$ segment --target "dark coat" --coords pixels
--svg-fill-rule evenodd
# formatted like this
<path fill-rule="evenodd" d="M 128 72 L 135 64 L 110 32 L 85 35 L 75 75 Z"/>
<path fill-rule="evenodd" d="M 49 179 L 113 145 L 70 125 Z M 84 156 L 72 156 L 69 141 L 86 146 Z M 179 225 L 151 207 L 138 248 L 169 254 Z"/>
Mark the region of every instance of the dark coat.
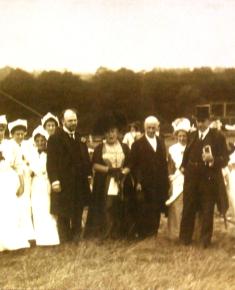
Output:
<path fill-rule="evenodd" d="M 212 167 L 205 167 L 205 175 L 214 182 L 216 186 L 215 185 L 216 190 L 214 194 L 216 195 L 216 202 L 219 210 L 223 215 L 227 211 L 228 207 L 228 200 L 223 178 L 222 173 L 222 168 L 228 165 L 229 158 L 228 151 L 226 141 L 224 135 L 215 129 L 210 129 L 204 141 L 204 145 L 210 145 L 213 157 L 214 157 L 214 163 Z M 196 131 L 191 133 L 189 137 L 189 141 L 186 147 L 183 158 L 182 165 L 185 171 L 185 183 L 191 182 L 191 180 L 196 178 L 195 173 L 191 170 L 189 156 L 191 149 L 193 145 L 196 141 L 198 137 L 198 131 Z"/>
<path fill-rule="evenodd" d="M 157 142 L 157 151 L 155 152 L 149 143 L 146 137 L 142 136 L 140 139 L 133 143 L 131 151 L 130 159 L 131 169 L 135 180 L 135 184 L 139 183 L 142 185 L 142 189 L 145 196 L 145 202 L 155 203 L 164 213 L 166 211 L 165 202 L 167 200 L 169 187 L 168 174 L 167 162 L 166 157 L 166 151 L 164 141 L 160 138 L 156 136 Z"/>
<path fill-rule="evenodd" d="M 91 175 L 91 166 L 87 147 L 86 143 L 81 141 L 79 134 L 75 132 L 75 140 L 71 139 L 67 133 L 59 127 L 55 134 L 49 138 L 47 148 L 47 168 L 49 179 L 51 183 L 58 180 L 60 181 L 62 189 L 60 193 L 51 192 L 51 213 L 53 214 L 71 217 L 75 213 L 78 206 L 85 205 L 89 202 L 90 192 L 88 181 L 88 176 Z"/>

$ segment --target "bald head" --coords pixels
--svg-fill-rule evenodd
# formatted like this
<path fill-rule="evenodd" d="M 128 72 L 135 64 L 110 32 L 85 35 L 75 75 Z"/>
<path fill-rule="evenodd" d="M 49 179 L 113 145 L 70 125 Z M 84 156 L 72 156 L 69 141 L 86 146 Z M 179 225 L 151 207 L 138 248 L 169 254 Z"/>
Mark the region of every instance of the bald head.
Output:
<path fill-rule="evenodd" d="M 77 114 L 75 110 L 72 109 L 68 109 L 64 111 L 63 114 L 62 122 L 63 126 L 67 128 L 68 130 L 72 132 L 76 130 L 78 122 L 77 118 Z"/>
<path fill-rule="evenodd" d="M 144 124 L 145 134 L 150 138 L 156 137 L 155 136 L 157 131 L 158 133 L 160 124 L 159 120 L 154 116 L 150 116 L 145 119 Z"/>

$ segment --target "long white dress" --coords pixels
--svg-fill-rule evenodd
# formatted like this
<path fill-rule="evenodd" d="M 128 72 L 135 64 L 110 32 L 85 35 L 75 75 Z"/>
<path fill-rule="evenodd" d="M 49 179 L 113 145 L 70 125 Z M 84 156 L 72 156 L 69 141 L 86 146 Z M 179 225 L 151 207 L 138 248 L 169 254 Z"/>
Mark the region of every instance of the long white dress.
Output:
<path fill-rule="evenodd" d="M 235 216 L 235 151 L 230 155 L 229 166 L 230 170 L 229 177 L 229 190 L 228 190 L 230 205 L 231 206 L 233 213 L 234 218 Z"/>
<path fill-rule="evenodd" d="M 0 188 L 1 186 L 0 195 L 0 251 L 9 250 L 15 250 L 23 248 L 27 248 L 30 246 L 28 242 L 27 238 L 24 233 L 19 226 L 19 207 L 18 198 L 16 194 L 19 187 L 19 177 L 18 173 L 20 173 L 20 162 L 21 164 L 20 153 L 16 147 L 11 147 L 8 140 L 3 140 L 0 145 L 0 150 L 4 159 L 0 161 Z"/>
<path fill-rule="evenodd" d="M 59 238 L 56 220 L 54 216 L 50 214 L 50 196 L 51 188 L 46 169 L 47 154 L 44 152 L 39 153 L 35 147 L 34 153 L 31 155 L 30 164 L 30 168 L 33 174 L 32 180 L 31 191 L 32 210 L 33 216 L 33 221 L 35 233 L 36 245 L 55 245 L 59 244 Z"/>
<path fill-rule="evenodd" d="M 29 160 L 33 150 L 32 143 L 31 141 L 25 140 L 19 145 L 12 139 L 8 142 L 10 142 L 12 147 L 16 147 L 20 150 L 21 158 L 21 170 L 23 174 L 24 184 L 24 191 L 22 195 L 18 199 L 20 211 L 19 219 L 19 223 L 22 230 L 28 238 L 28 240 L 33 240 L 36 238 L 35 237 L 32 218 L 31 197 L 31 174 L 29 166 Z"/>
<path fill-rule="evenodd" d="M 183 194 L 184 176 L 179 169 L 181 165 L 183 157 L 183 154 L 186 146 L 181 145 L 180 143 L 177 143 L 169 147 L 169 152 L 170 158 L 174 165 L 175 170 L 173 174 L 172 173 L 170 177 L 171 183 L 171 192 L 172 196 L 170 197 L 178 197 L 173 199 L 175 200 L 170 204 L 168 212 L 168 225 L 169 237 L 172 239 L 178 238 L 179 236 L 180 225 L 182 216 L 183 202 Z"/>
<path fill-rule="evenodd" d="M 127 132 L 124 136 L 123 140 L 122 141 L 123 143 L 128 145 L 129 149 L 131 149 L 132 145 L 137 139 L 141 137 L 141 133 L 137 131 L 135 132 Z"/>

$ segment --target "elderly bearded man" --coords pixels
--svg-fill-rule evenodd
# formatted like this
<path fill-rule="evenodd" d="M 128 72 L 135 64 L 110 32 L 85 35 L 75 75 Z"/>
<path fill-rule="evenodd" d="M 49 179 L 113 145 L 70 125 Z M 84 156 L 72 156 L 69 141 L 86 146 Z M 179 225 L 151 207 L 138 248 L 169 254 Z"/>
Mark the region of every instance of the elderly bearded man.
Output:
<path fill-rule="evenodd" d="M 159 127 L 159 122 L 157 118 L 153 116 L 150 116 L 145 119 L 144 125 L 145 133 L 140 139 L 134 142 L 132 146 L 130 160 L 132 173 L 134 177 L 137 199 L 136 226 L 136 232 L 140 238 L 144 238 L 158 232 L 161 212 L 166 212 L 165 201 L 167 200 L 169 185 L 165 145 L 163 141 L 156 133 Z"/>
<path fill-rule="evenodd" d="M 88 149 L 85 143 L 81 141 L 81 138 L 76 130 L 78 121 L 76 111 L 72 109 L 66 109 L 62 115 L 62 128 L 58 127 L 54 135 L 50 136 L 48 143 L 48 148 L 47 169 L 52 188 L 51 199 L 51 213 L 57 215 L 59 236 L 62 243 L 71 240 L 78 241 L 81 229 L 81 220 L 84 206 L 87 204 L 90 193 L 88 180 L 88 176 L 91 175 L 91 167 L 88 153 Z"/>
<path fill-rule="evenodd" d="M 228 153 L 225 138 L 218 130 L 209 128 L 210 123 L 208 107 L 197 107 L 196 119 L 197 117 L 197 130 L 191 133 L 188 143 L 185 150 L 181 167 L 185 177 L 183 195 L 183 209 L 180 233 L 180 239 L 184 245 L 191 245 L 196 213 L 199 212 L 201 223 L 200 242 L 204 249 L 210 245 L 213 231 L 213 219 L 215 202 L 220 210 L 221 207 L 222 209 L 221 202 L 227 198 L 225 190 L 221 190 L 223 187 L 223 179 L 221 169 L 227 165 L 228 161 Z"/>

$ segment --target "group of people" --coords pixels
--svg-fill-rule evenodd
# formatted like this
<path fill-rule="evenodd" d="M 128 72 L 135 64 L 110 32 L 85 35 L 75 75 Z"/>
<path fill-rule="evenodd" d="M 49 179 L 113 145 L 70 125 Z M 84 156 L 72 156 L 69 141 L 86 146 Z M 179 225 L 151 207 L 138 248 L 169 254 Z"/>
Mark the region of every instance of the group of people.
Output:
<path fill-rule="evenodd" d="M 197 114 L 197 128 L 193 132 L 189 119 L 179 118 L 172 123 L 177 142 L 166 149 L 164 138 L 159 133 L 160 124 L 158 119 L 151 115 L 144 120 L 144 133 L 139 132 L 135 124 L 131 124 L 131 130 L 121 141 L 119 137 L 123 124 L 114 114 L 107 114 L 97 121 L 97 127 L 104 138 L 94 149 L 91 157 L 88 150 L 86 139 L 79 135 L 77 113 L 75 109 L 67 109 L 62 112 L 61 124 L 56 116 L 48 112 L 42 119 L 41 123 L 33 132 L 32 137 L 26 140 L 27 121 L 19 119 L 13 122 L 7 123 L 6 115 L 0 116 L 0 251 L 27 248 L 35 240 L 37 245 L 56 245 L 70 241 L 79 242 L 82 231 L 84 237 L 105 239 L 110 238 L 122 238 L 141 239 L 157 234 L 162 213 L 168 216 L 168 226 L 170 239 L 179 239 L 184 245 L 192 244 L 195 222 L 200 225 L 197 228 L 201 245 L 206 248 L 210 245 L 213 231 L 213 221 L 215 204 L 223 215 L 228 208 L 228 196 L 233 207 L 235 207 L 235 153 L 229 154 L 224 136 L 216 129 L 210 129 L 209 112 L 201 107 Z M 225 184 L 223 173 L 229 164 L 227 171 L 229 184 Z M 83 223 L 84 208 L 88 209 L 86 224 Z M 5 139 L 5 132 L 8 126 L 9 139 Z"/>
<path fill-rule="evenodd" d="M 56 218 L 50 214 L 50 199 L 51 187 L 48 179 L 46 167 L 47 157 L 46 149 L 49 136 L 54 133 L 59 122 L 56 117 L 49 113 L 41 119 L 41 125 L 34 130 L 31 138 L 25 141 L 25 137 L 27 132 L 27 121 L 20 119 L 8 123 L 5 115 L 0 116 L 0 182 L 1 186 L 0 197 L 0 251 L 9 250 L 15 250 L 30 247 L 32 241 L 36 241 L 36 245 L 54 245 L 59 244 L 59 237 L 57 227 Z M 5 134 L 8 126 L 9 139 L 6 139 Z"/>

